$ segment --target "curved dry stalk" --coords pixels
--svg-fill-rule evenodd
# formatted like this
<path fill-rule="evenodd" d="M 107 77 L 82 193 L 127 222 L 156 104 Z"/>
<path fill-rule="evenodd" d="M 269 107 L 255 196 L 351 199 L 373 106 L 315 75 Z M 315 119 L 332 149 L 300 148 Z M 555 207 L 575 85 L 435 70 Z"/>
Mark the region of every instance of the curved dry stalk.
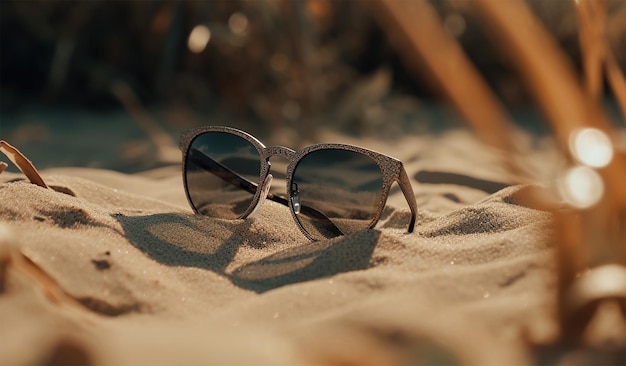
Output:
<path fill-rule="evenodd" d="M 552 128 L 555 139 L 566 156 L 570 156 L 569 145 L 572 132 L 583 128 L 594 127 L 612 136 L 612 128 L 605 113 L 600 109 L 599 105 L 589 98 L 578 81 L 573 66 L 560 49 L 554 39 L 533 15 L 528 7 L 521 1 L 477 0 L 473 2 L 478 13 L 485 22 L 485 26 L 491 30 L 490 35 L 511 55 L 511 59 L 545 113 Z M 626 178 L 626 160 L 619 154 L 615 154 L 609 165 L 600 172 L 604 176 L 607 192 L 613 200 L 616 207 L 624 207 L 626 203 L 626 190 L 623 183 Z"/>
<path fill-rule="evenodd" d="M 609 51 L 607 54 L 605 69 L 606 76 L 608 80 L 610 86 L 613 91 L 614 95 L 621 110 L 623 116 L 626 121 L 626 80 L 615 59 L 614 55 Z"/>
<path fill-rule="evenodd" d="M 8 164 L 4 162 L 0 161 L 0 175 L 8 166 Z"/>
<path fill-rule="evenodd" d="M 6 155 L 27 177 L 31 183 L 35 184 L 44 188 L 48 188 L 48 187 L 30 160 L 23 155 L 19 150 L 3 140 L 0 140 L 0 151 Z"/>
<path fill-rule="evenodd" d="M 618 65 L 607 38 L 607 7 L 606 0 L 575 0 L 574 5 L 577 11 L 580 27 L 579 39 L 582 53 L 585 81 L 587 90 L 596 101 L 600 98 L 602 90 L 602 81 L 603 70 L 620 108 L 623 116 L 626 117 L 626 81 L 623 74 Z M 625 15 L 618 15 L 625 19 Z M 626 8 L 621 12 L 626 12 Z"/>
<path fill-rule="evenodd" d="M 607 41 L 607 52 L 605 69 L 606 77 L 617 101 L 625 121 L 626 121 L 626 79 L 624 75 L 626 71 L 624 64 L 620 67 L 615 55 L 615 51 L 609 42 L 613 38 L 617 38 L 621 35 L 626 34 L 626 2 L 616 12 L 611 12 L 608 18 L 606 27 Z"/>
<path fill-rule="evenodd" d="M 602 88 L 602 65 L 606 55 L 607 49 L 604 37 L 604 25 L 606 22 L 606 0 L 573 0 L 579 20 L 579 40 L 581 48 L 584 69 L 585 85 L 587 90 L 594 99 L 598 100 L 601 94 Z"/>
<path fill-rule="evenodd" d="M 503 105 L 482 76 L 466 55 L 460 45 L 447 31 L 432 5 L 427 0 L 408 1 L 381 0 L 371 3 L 374 16 L 378 17 L 384 29 L 393 34 L 399 43 L 394 45 L 403 58 L 407 67 L 416 77 L 429 77 L 434 84 L 444 96 L 464 118 L 464 120 L 479 138 L 505 153 L 510 157 L 515 155 L 515 146 L 509 126 L 512 125 Z M 519 179 L 524 178 L 514 159 L 506 159 L 509 171 Z"/>
<path fill-rule="evenodd" d="M 10 258 L 10 264 L 18 271 L 28 275 L 40 285 L 48 299 L 54 303 L 58 304 L 67 301 L 67 302 L 74 303 L 65 293 L 65 292 L 57 282 L 27 257 L 17 250 L 14 250 Z"/>
<path fill-rule="evenodd" d="M 67 305 L 78 308 L 84 309 L 84 306 L 65 291 L 61 285 L 38 265 L 25 255 L 17 248 L 6 242 L 0 241 L 0 292 L 4 291 L 5 282 L 9 270 L 25 275 L 40 286 L 46 297 L 53 303 L 59 305 Z"/>
<path fill-rule="evenodd" d="M 545 113 L 564 157 L 573 162 L 574 155 L 569 146 L 570 139 L 581 129 L 592 127 L 602 131 L 608 136 L 613 136 L 613 130 L 608 118 L 593 97 L 596 87 L 598 50 L 594 49 L 588 69 L 590 73 L 588 85 L 592 93 L 587 93 L 579 82 L 573 67 L 550 34 L 543 27 L 523 1 L 474 0 L 473 4 L 489 32 L 507 53 Z M 567 295 L 578 281 L 578 274 L 590 268 L 598 268 L 611 263 L 626 267 L 626 251 L 623 245 L 623 235 L 626 225 L 626 187 L 623 182 L 626 178 L 626 155 L 615 153 L 606 166 L 595 171 L 600 175 L 603 188 L 601 199 L 594 207 L 579 210 L 555 211 L 555 235 L 553 239 L 558 251 L 559 291 L 558 296 L 561 337 L 580 341 L 590 320 L 578 309 L 572 310 L 571 300 Z M 593 304 L 607 299 L 587 290 L 576 293 L 578 304 Z"/>
<path fill-rule="evenodd" d="M 147 135 L 156 147 L 159 161 L 170 163 L 178 162 L 180 158 L 180 153 L 175 142 L 159 125 L 148 113 L 135 93 L 128 84 L 122 81 L 116 81 L 111 84 L 111 92 L 116 97 L 131 116 L 133 120 Z"/>

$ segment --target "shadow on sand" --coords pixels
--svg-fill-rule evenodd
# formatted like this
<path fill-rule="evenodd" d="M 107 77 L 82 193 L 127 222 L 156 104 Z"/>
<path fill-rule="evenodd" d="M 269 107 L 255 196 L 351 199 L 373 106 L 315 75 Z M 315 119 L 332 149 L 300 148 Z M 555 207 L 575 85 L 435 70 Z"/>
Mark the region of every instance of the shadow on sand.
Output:
<path fill-rule="evenodd" d="M 226 273 L 226 268 L 232 261 L 239 250 L 245 245 L 249 246 L 247 238 L 254 236 L 256 243 L 272 242 L 276 240 L 261 231 L 250 232 L 251 220 L 223 220 L 201 217 L 192 214 L 164 213 L 144 216 L 127 216 L 119 214 L 113 216 L 123 226 L 124 234 L 133 245 L 155 261 L 170 266 L 196 267 L 212 271 L 228 278 L 237 286 L 260 293 L 290 284 L 318 279 L 339 273 L 368 268 L 374 250 L 381 233 L 376 230 L 367 230 L 352 235 L 314 242 L 305 242 L 301 245 L 276 251 L 259 260 L 244 264 L 230 273 Z"/>

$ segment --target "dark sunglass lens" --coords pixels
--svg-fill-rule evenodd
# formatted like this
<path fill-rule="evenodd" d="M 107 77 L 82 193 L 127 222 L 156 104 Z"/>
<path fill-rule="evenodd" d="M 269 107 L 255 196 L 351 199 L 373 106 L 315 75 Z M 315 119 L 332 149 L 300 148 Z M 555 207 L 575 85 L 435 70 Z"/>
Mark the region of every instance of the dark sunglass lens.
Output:
<path fill-rule="evenodd" d="M 356 152 L 339 149 L 326 149 L 312 152 L 301 159 L 294 170 L 293 174 L 291 190 L 292 201 L 300 223 L 309 234 L 318 239 L 338 236 L 352 233 L 366 229 L 372 221 L 381 198 L 383 179 L 380 167 L 372 158 Z"/>
<path fill-rule="evenodd" d="M 211 216 L 230 219 L 241 217 L 250 206 L 257 188 L 260 177 L 261 162 L 258 150 L 248 141 L 238 136 L 222 132 L 207 132 L 196 137 L 190 145 L 185 164 L 186 190 L 191 203 L 199 213 Z"/>

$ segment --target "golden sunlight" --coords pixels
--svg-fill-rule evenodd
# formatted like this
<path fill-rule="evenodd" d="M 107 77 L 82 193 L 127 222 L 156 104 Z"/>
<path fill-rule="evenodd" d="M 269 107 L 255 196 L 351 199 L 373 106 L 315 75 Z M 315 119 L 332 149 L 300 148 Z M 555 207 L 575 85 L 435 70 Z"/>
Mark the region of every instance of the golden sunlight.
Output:
<path fill-rule="evenodd" d="M 601 168 L 607 166 L 613 158 L 613 147 L 609 138 L 603 131 L 595 128 L 585 128 L 576 131 L 571 134 L 569 143 L 571 152 L 576 159 L 581 163 L 590 167 L 597 168 Z"/>
<path fill-rule="evenodd" d="M 190 34 L 188 40 L 188 47 L 191 52 L 196 53 L 201 53 L 206 47 L 210 39 L 211 35 L 209 28 L 204 25 L 198 25 L 193 28 Z"/>
<path fill-rule="evenodd" d="M 591 207 L 600 201 L 604 193 L 604 184 L 602 179 L 596 171 L 586 166 L 577 166 L 568 170 L 558 184 L 558 188 L 560 195 L 566 203 L 576 208 L 583 209 Z"/>
<path fill-rule="evenodd" d="M 244 14 L 239 12 L 234 12 L 230 17 L 228 21 L 228 25 L 231 31 L 235 34 L 241 36 L 245 35 L 247 31 L 248 25 L 248 18 Z"/>

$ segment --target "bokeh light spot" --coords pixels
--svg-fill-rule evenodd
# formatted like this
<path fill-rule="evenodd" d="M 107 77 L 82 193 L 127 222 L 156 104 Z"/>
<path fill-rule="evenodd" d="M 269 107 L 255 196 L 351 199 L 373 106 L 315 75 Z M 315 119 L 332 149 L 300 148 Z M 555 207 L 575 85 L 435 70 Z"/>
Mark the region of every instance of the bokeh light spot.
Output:
<path fill-rule="evenodd" d="M 586 166 L 578 166 L 568 170 L 559 183 L 558 189 L 561 196 L 568 204 L 576 208 L 583 209 L 591 207 L 600 201 L 604 193 L 604 184 L 602 179 L 596 171 Z"/>
<path fill-rule="evenodd" d="M 247 31 L 248 27 L 248 18 L 244 14 L 239 12 L 234 12 L 230 17 L 228 21 L 228 25 L 231 31 L 235 34 L 241 36 L 245 35 Z"/>
<path fill-rule="evenodd" d="M 460 37 L 464 33 L 466 29 L 466 22 L 464 18 L 461 14 L 457 13 L 453 13 L 446 16 L 443 21 L 444 27 L 449 34 L 456 38 Z"/>
<path fill-rule="evenodd" d="M 301 108 L 299 104 L 297 102 L 293 101 L 288 101 L 283 105 L 282 109 L 282 113 L 284 117 L 288 120 L 293 121 L 295 121 L 300 117 L 301 113 Z"/>
<path fill-rule="evenodd" d="M 281 53 L 276 53 L 271 57 L 270 61 L 270 65 L 273 70 L 277 72 L 284 72 L 288 67 L 290 62 L 288 58 L 285 54 Z"/>
<path fill-rule="evenodd" d="M 581 163 L 591 167 L 598 168 L 604 167 L 609 164 L 613 157 L 613 148 L 609 137 L 601 130 L 594 128 L 585 128 L 573 132 L 570 138 L 570 149 L 575 158 Z"/>
<path fill-rule="evenodd" d="M 208 27 L 204 25 L 196 25 L 191 32 L 188 39 L 188 47 L 191 52 L 196 53 L 201 53 L 206 47 L 211 37 L 211 33 Z"/>

